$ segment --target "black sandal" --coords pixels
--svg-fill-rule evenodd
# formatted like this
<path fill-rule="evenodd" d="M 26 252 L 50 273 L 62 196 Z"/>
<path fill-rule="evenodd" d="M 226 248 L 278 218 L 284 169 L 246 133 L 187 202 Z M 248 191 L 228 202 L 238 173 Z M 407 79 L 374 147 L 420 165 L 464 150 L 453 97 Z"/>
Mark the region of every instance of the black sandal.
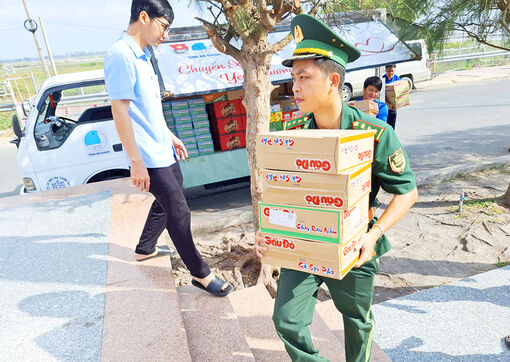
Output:
<path fill-rule="evenodd" d="M 223 297 L 227 295 L 233 291 L 233 287 L 229 282 L 227 287 L 223 291 L 222 288 L 223 286 L 226 282 L 217 276 L 215 276 L 210 282 L 207 287 L 205 287 L 199 282 L 194 279 L 192 281 L 192 285 L 193 285 L 210 293 L 216 296 Z"/>

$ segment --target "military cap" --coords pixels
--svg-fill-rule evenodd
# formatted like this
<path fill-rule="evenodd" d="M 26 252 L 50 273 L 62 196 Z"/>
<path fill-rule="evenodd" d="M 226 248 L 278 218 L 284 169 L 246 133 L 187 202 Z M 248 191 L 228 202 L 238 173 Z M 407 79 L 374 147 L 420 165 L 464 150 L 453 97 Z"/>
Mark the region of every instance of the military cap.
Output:
<path fill-rule="evenodd" d="M 291 57 L 282 62 L 283 66 L 291 67 L 294 60 L 309 59 L 325 57 L 338 63 L 345 68 L 347 63 L 355 61 L 360 55 L 360 51 L 352 45 L 341 38 L 326 25 L 321 21 L 307 14 L 300 14 L 293 18 L 291 24 L 291 30 L 296 44 L 296 48 Z"/>

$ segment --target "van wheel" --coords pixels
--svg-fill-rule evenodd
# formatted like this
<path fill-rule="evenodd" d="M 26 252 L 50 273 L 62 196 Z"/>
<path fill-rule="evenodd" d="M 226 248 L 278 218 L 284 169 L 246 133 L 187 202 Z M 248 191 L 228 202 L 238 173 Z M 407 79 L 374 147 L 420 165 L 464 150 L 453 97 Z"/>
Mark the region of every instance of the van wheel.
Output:
<path fill-rule="evenodd" d="M 412 91 L 410 90 L 414 89 L 414 83 L 412 78 L 408 76 L 403 76 L 402 78 L 401 76 L 401 81 L 407 81 L 409 85 L 409 90 Z"/>
<path fill-rule="evenodd" d="M 345 101 L 349 101 L 352 97 L 352 90 L 350 86 L 346 84 L 344 84 L 342 88 L 342 100 Z"/>

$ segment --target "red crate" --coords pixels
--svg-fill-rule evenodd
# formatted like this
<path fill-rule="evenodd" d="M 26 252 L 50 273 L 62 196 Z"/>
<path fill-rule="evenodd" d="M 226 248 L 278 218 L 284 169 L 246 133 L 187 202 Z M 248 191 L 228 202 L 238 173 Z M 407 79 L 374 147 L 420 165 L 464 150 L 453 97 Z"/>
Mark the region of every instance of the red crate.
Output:
<path fill-rule="evenodd" d="M 235 133 L 242 132 L 246 130 L 246 115 L 240 115 L 236 116 L 229 117 L 213 120 L 213 126 L 219 135 L 222 135 Z"/>
<path fill-rule="evenodd" d="M 237 133 L 225 135 L 220 135 L 219 138 L 219 143 L 220 149 L 224 151 L 227 150 L 235 149 L 240 148 L 245 148 L 246 146 L 246 133 L 244 132 L 239 132 Z"/>
<path fill-rule="evenodd" d="M 210 113 L 213 117 L 217 119 L 239 115 L 246 113 L 246 109 L 242 104 L 242 99 L 236 99 L 234 100 L 224 101 L 220 102 L 212 103 L 208 105 Z"/>

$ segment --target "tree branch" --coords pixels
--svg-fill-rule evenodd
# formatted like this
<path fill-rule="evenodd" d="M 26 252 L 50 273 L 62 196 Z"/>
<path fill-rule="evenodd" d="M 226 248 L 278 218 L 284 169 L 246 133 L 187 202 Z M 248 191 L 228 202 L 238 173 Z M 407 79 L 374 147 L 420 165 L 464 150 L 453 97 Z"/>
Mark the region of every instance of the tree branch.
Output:
<path fill-rule="evenodd" d="M 267 8 L 267 4 L 266 0 L 255 0 L 256 3 L 260 18 L 261 21 L 264 27 L 267 31 L 271 30 L 275 25 L 276 24 L 275 20 L 271 17 L 270 12 Z"/>
<path fill-rule="evenodd" d="M 203 26 L 207 33 L 212 43 L 218 51 L 224 53 L 233 57 L 234 59 L 239 60 L 240 56 L 240 50 L 236 48 L 222 38 L 218 31 L 218 27 L 201 18 L 195 17 L 196 20 L 202 22 Z"/>
<path fill-rule="evenodd" d="M 489 42 L 483 38 L 472 32 L 466 28 L 464 24 L 455 23 L 455 26 L 457 26 L 462 30 L 469 36 L 473 38 L 478 42 L 498 49 L 510 51 L 510 48 L 503 47 Z"/>
<path fill-rule="evenodd" d="M 283 38 L 274 44 L 272 45 L 270 50 L 273 54 L 279 51 L 289 44 L 292 39 L 292 33 L 289 33 Z"/>

